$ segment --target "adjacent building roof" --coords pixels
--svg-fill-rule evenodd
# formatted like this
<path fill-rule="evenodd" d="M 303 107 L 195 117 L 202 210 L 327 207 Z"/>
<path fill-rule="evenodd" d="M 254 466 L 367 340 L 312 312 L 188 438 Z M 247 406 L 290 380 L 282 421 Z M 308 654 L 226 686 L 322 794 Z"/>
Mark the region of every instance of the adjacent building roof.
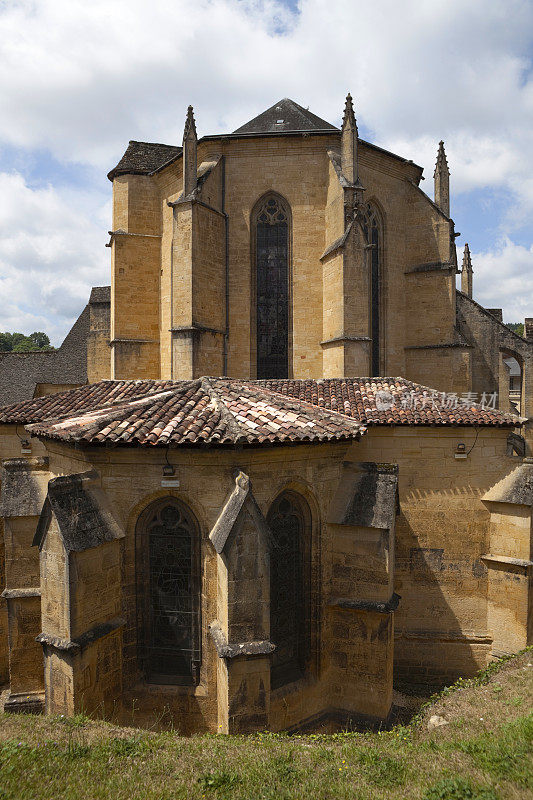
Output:
<path fill-rule="evenodd" d="M 12 352 L 0 353 L 0 405 L 19 402 L 33 397 L 37 384 L 74 385 L 87 383 L 87 339 L 89 331 L 89 306 L 86 306 L 58 349 L 51 351 L 40 351 L 25 353 L 16 353 Z"/>
<path fill-rule="evenodd" d="M 289 98 L 284 98 L 251 120 L 234 131 L 234 134 L 256 134 L 280 132 L 338 131 L 339 129 L 319 117 Z"/>
<path fill-rule="evenodd" d="M 516 416 L 483 407 L 452 395 L 445 395 L 401 378 L 364 378 L 258 381 L 221 378 L 204 378 L 188 381 L 141 380 L 135 381 L 103 381 L 66 392 L 34 399 L 0 409 L 0 423 L 28 424 L 32 434 L 65 441 L 92 444 L 155 446 L 176 446 L 318 442 L 358 438 L 368 425 L 469 426 L 514 427 L 520 423 Z"/>
<path fill-rule="evenodd" d="M 90 330 L 90 305 L 110 305 L 110 286 L 92 287 L 89 301 L 58 349 L 50 351 L 38 351 L 26 353 L 0 352 L 0 406 L 22 402 L 33 397 L 37 386 L 43 384 L 60 387 L 83 385 L 87 383 L 87 342 Z"/>
<path fill-rule="evenodd" d="M 99 303 L 110 304 L 111 298 L 111 286 L 98 286 L 98 287 L 92 287 L 89 301 L 89 305 L 95 304 Z"/>

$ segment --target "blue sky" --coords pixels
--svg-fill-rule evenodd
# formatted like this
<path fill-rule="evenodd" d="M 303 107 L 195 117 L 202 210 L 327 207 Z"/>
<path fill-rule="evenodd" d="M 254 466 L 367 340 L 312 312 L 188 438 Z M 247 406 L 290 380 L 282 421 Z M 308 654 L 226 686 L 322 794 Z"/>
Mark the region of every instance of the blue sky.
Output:
<path fill-rule="evenodd" d="M 533 3 L 529 0 L 447 0 L 446 4 L 417 0 L 375 0 L 372 4 L 355 0 L 107 0 L 3 0 L 0 13 L 0 330 L 46 330 L 57 345 L 85 304 L 91 286 L 109 283 L 109 250 L 104 247 L 111 224 L 111 186 L 105 174 L 118 161 L 129 139 L 180 143 L 187 104 L 194 104 L 199 134 L 230 131 L 286 95 L 338 125 L 348 89 L 354 97 L 361 136 L 421 164 L 425 170 L 424 190 L 432 197 L 434 164 L 439 140 L 444 138 L 451 172 L 452 214 L 459 232 L 458 257 L 466 240 L 473 254 L 475 298 L 488 307 L 503 307 L 506 322 L 533 316 L 533 79 Z"/>

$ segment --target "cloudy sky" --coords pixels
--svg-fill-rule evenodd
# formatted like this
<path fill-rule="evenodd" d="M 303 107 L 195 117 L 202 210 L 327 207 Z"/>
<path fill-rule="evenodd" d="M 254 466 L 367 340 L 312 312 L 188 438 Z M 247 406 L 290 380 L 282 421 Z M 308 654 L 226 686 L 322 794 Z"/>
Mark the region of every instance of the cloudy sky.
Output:
<path fill-rule="evenodd" d="M 0 330 L 45 330 L 58 345 L 87 300 L 90 286 L 109 283 L 109 250 L 104 248 L 110 226 L 111 186 L 104 175 L 121 157 L 129 138 L 180 144 L 186 107 L 193 103 L 200 135 L 232 130 L 286 95 L 338 125 L 348 89 L 354 97 L 361 136 L 425 166 L 425 189 L 430 195 L 438 140 L 444 138 L 452 177 L 452 214 L 459 232 L 459 259 L 465 241 L 469 242 L 474 264 L 474 296 L 487 307 L 503 307 L 506 322 L 533 316 L 533 0 L 308 0 L 29 0 L 2 0 L 0 7 Z"/>

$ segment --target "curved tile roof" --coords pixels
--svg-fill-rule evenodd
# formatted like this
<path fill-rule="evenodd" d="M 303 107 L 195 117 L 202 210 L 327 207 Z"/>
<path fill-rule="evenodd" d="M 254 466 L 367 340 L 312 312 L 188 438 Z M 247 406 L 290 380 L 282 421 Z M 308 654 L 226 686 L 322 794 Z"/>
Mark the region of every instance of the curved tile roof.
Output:
<path fill-rule="evenodd" d="M 481 406 L 470 397 L 441 392 L 400 377 L 365 377 L 357 378 L 306 380 L 264 380 L 256 383 L 282 394 L 354 417 L 366 425 L 406 425 L 515 426 L 519 424 L 519 418 L 512 414 Z"/>
<path fill-rule="evenodd" d="M 259 386 L 250 386 L 241 381 L 210 378 L 178 382 L 166 387 L 163 382 L 154 382 L 146 396 L 120 398 L 120 393 L 110 400 L 99 403 L 98 407 L 59 419 L 46 419 L 28 426 L 31 433 L 55 439 L 78 443 L 152 446 L 261 444 L 334 441 L 359 438 L 364 427 L 357 421 L 299 400 L 297 401 Z"/>
<path fill-rule="evenodd" d="M 473 404 L 469 398 L 443 394 L 402 378 L 348 378 L 342 379 L 253 381 L 222 378 L 202 378 L 188 381 L 147 380 L 105 381 L 58 394 L 40 397 L 0 409 L 0 423 L 29 425 L 33 434 L 66 441 L 93 444 L 160 446 L 222 445 L 243 443 L 252 445 L 280 443 L 331 441 L 356 438 L 372 425 L 517 427 L 521 421 L 514 415 Z"/>

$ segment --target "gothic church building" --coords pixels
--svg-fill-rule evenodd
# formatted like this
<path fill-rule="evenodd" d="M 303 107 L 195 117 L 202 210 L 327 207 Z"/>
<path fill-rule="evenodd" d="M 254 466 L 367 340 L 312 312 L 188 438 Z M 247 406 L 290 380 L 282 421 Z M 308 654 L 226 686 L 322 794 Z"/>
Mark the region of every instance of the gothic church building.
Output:
<path fill-rule="evenodd" d="M 472 264 L 466 247 L 459 292 L 456 288 L 457 262 L 446 154 L 439 143 L 432 200 L 421 188 L 422 167 L 360 139 L 349 94 L 340 130 L 286 98 L 230 134 L 197 137 L 192 107 L 187 114 L 182 147 L 132 141 L 109 177 L 113 185 L 110 316 L 92 307 L 86 385 L 0 408 L 3 537 L 0 620 L 0 676 L 10 680 L 6 710 L 87 711 L 127 718 L 133 706 L 141 723 L 171 724 L 183 733 L 308 729 L 319 724 L 383 723 L 391 716 L 393 681 L 440 685 L 526 645 L 533 637 L 532 460 L 530 456 L 530 422 L 533 404 L 533 342 L 504 327 L 498 309 L 484 310 L 472 297 Z M 508 357 L 520 363 L 520 418 L 508 410 Z M 500 404 L 475 401 L 500 394 Z"/>

